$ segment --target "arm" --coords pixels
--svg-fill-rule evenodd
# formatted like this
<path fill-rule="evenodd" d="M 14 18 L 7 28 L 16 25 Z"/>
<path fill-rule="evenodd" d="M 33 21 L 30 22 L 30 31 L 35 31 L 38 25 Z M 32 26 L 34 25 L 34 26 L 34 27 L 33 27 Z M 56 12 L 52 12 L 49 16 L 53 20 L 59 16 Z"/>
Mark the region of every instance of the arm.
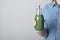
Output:
<path fill-rule="evenodd" d="M 44 30 L 42 30 L 38 31 L 38 33 L 40 36 L 47 37 L 48 30 L 47 29 L 47 25 L 48 24 L 44 23 Z M 33 21 L 33 25 L 35 28 L 36 24 L 36 21 L 34 19 Z M 45 21 L 44 20 L 44 22 L 45 22 Z"/>

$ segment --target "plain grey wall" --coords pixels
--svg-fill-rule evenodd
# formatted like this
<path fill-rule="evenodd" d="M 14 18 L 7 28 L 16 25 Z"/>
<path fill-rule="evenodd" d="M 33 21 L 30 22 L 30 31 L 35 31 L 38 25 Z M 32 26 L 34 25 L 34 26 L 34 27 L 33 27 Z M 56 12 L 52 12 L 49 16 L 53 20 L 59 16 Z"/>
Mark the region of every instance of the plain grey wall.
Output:
<path fill-rule="evenodd" d="M 38 7 L 39 3 L 41 6 L 42 7 L 47 3 L 52 0 L 0 0 L 0 40 L 42 40 L 43 38 L 39 36 L 38 35 L 36 31 L 34 29 L 32 25 L 32 21 L 36 12 L 35 8 Z"/>

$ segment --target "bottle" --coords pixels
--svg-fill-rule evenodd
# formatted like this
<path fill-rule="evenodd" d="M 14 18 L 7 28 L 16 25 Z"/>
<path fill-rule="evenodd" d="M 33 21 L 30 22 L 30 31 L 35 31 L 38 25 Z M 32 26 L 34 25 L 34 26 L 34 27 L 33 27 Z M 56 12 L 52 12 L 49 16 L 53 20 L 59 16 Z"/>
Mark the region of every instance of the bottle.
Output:
<path fill-rule="evenodd" d="M 36 23 L 35 30 L 39 31 L 40 30 L 44 30 L 44 18 L 41 11 L 40 4 L 38 9 L 36 9 L 36 13 L 35 17 Z"/>

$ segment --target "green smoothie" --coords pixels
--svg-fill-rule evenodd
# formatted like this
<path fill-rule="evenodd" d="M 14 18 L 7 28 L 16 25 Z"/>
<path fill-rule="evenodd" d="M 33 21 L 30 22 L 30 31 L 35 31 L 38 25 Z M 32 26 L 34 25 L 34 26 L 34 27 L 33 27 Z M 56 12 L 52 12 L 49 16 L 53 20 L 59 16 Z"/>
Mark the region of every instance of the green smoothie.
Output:
<path fill-rule="evenodd" d="M 40 30 L 44 30 L 44 18 L 41 12 L 40 11 L 40 5 L 39 8 L 36 13 L 35 18 L 35 19 L 37 23 L 35 29 L 35 30 L 39 31 Z"/>

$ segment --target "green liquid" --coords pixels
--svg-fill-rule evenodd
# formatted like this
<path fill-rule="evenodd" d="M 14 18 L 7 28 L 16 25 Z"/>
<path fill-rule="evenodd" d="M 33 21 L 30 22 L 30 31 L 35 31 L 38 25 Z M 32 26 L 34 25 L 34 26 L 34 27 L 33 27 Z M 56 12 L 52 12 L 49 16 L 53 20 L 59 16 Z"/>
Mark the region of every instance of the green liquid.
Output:
<path fill-rule="evenodd" d="M 39 15 L 41 14 L 37 15 L 36 13 L 35 19 L 37 23 L 35 29 L 35 30 L 39 31 L 40 30 L 44 30 L 44 19 L 43 15 Z"/>

